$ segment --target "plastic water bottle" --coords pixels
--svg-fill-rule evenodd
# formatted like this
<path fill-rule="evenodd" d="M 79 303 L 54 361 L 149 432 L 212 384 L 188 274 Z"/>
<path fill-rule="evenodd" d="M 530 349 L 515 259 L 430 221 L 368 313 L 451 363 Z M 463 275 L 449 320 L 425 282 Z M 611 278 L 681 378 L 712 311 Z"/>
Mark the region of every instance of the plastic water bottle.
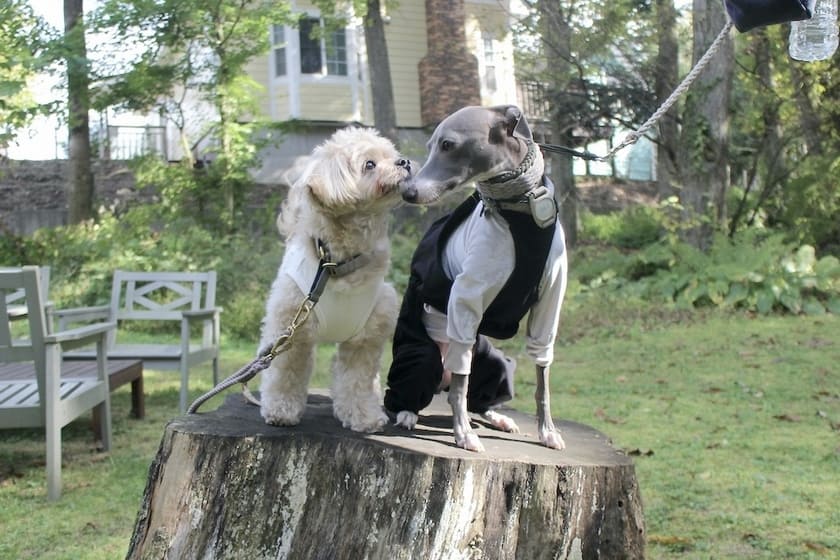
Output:
<path fill-rule="evenodd" d="M 791 22 L 791 29 L 789 43 L 789 53 L 792 58 L 804 61 L 824 60 L 830 58 L 838 46 L 838 9 L 837 0 L 809 0 L 809 6 L 813 15 L 811 19 Z"/>

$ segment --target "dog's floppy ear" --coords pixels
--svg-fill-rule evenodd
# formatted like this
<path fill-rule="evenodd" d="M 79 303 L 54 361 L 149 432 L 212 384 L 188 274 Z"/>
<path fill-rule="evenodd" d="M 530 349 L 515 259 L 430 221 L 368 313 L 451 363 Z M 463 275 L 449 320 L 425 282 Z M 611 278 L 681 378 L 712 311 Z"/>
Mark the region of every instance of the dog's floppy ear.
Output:
<path fill-rule="evenodd" d="M 305 175 L 301 178 L 301 182 L 311 193 L 318 203 L 327 208 L 341 207 L 355 200 L 354 186 L 357 181 L 353 175 L 349 159 L 345 155 L 333 153 L 326 157 L 313 158 Z"/>

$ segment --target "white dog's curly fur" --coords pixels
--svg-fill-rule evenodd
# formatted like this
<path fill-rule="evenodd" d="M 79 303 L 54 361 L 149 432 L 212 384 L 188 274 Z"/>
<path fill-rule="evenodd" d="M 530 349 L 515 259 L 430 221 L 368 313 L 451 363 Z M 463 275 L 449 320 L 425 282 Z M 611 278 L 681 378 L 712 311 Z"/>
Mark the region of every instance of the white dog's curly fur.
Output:
<path fill-rule="evenodd" d="M 261 350 L 271 345 L 289 324 L 307 294 L 319 261 L 315 240 L 320 239 L 328 246 L 333 262 L 343 262 L 361 254 L 368 260 L 361 268 L 341 277 L 330 277 L 324 293 L 309 318 L 296 332 L 287 350 L 279 355 L 261 375 L 261 413 L 267 424 L 286 426 L 298 424 L 305 409 L 308 386 L 314 364 L 315 344 L 321 342 L 339 342 L 332 364 L 332 393 L 334 416 L 347 428 L 361 432 L 373 432 L 381 429 L 388 420 L 381 406 L 379 367 L 384 344 L 392 336 L 398 308 L 396 291 L 384 279 L 390 259 L 388 224 L 390 210 L 399 203 L 398 185 L 410 175 L 410 164 L 397 151 L 391 142 L 372 129 L 350 128 L 340 130 L 315 149 L 304 165 L 295 170 L 296 178 L 278 218 L 278 228 L 286 238 L 285 253 L 267 302 L 261 340 Z"/>

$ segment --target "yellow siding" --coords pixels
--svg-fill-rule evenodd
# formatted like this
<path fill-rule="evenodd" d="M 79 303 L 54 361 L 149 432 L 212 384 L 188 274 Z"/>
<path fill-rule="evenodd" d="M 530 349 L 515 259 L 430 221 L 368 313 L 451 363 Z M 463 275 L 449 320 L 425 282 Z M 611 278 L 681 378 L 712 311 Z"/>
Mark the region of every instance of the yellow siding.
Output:
<path fill-rule="evenodd" d="M 270 117 L 270 105 L 268 79 L 268 67 L 269 59 L 266 55 L 252 60 L 246 65 L 246 70 L 251 79 L 257 82 L 260 86 L 257 91 L 256 96 L 257 107 L 259 112 L 259 116 L 265 118 Z"/>
<path fill-rule="evenodd" d="M 351 121 L 354 117 L 350 84 L 309 83 L 303 83 L 300 88 L 300 100 L 301 118 L 309 120 Z"/>
<path fill-rule="evenodd" d="M 286 86 L 280 87 L 275 85 L 274 100 L 274 104 L 275 116 L 274 120 L 279 121 L 289 120 L 291 118 L 290 109 L 290 102 L 288 89 Z"/>
<path fill-rule="evenodd" d="M 405 0 L 398 3 L 395 9 L 389 10 L 390 22 L 385 27 L 398 127 L 421 127 L 419 78 L 418 73 L 418 64 L 427 52 L 425 9 L 424 1 L 418 0 Z"/>

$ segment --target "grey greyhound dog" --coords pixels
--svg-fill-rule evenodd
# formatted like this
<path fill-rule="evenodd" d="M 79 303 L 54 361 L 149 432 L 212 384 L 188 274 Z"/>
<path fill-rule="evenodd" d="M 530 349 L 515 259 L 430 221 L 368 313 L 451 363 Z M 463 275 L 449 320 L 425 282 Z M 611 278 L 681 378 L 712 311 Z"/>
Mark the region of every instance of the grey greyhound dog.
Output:
<path fill-rule="evenodd" d="M 416 249 L 393 341 L 393 355 L 384 406 L 398 425 L 413 430 L 420 411 L 428 405 L 435 393 L 448 387 L 456 446 L 478 452 L 485 450 L 471 423 L 469 413 L 479 414 L 496 429 L 518 432 L 515 421 L 493 409 L 512 397 L 515 363 L 492 345 L 489 338 L 506 339 L 515 336 L 521 320 L 527 315 L 526 351 L 536 364 L 536 396 L 539 440 L 548 448 L 561 449 L 566 446 L 551 418 L 548 382 L 560 312 L 566 288 L 567 260 L 563 230 L 558 220 L 552 184 L 544 175 L 544 161 L 520 108 L 510 105 L 491 107 L 466 107 L 448 116 L 437 127 L 427 145 L 430 154 L 421 169 L 400 188 L 405 201 L 417 204 L 431 204 L 458 188 L 475 184 L 477 190 L 454 211 L 431 226 Z"/>

